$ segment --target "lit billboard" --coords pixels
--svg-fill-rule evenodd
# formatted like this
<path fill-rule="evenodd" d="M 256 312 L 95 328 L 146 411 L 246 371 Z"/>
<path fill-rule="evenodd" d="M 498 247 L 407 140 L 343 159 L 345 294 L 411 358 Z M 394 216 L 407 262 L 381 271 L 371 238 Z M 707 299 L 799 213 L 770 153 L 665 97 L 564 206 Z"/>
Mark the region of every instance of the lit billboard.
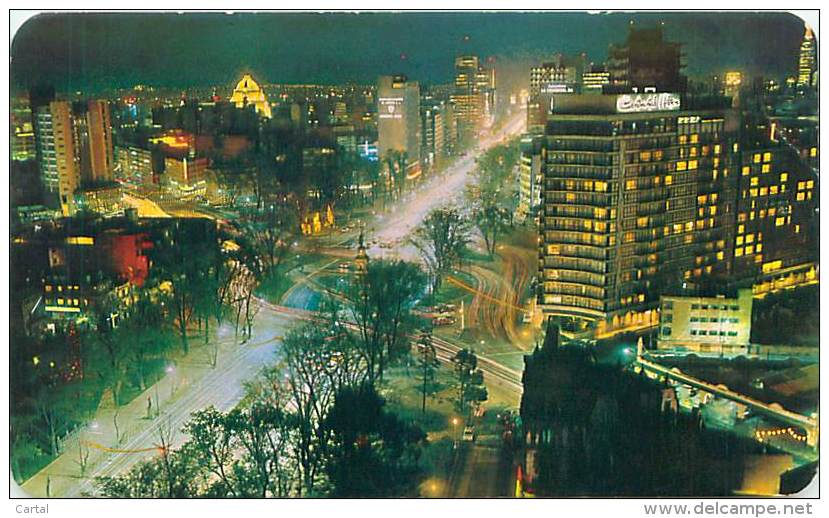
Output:
<path fill-rule="evenodd" d="M 621 113 L 653 112 L 662 111 L 675 111 L 680 109 L 681 102 L 679 94 L 671 93 L 645 93 L 643 94 L 629 94 L 619 95 L 616 100 L 616 112 Z"/>

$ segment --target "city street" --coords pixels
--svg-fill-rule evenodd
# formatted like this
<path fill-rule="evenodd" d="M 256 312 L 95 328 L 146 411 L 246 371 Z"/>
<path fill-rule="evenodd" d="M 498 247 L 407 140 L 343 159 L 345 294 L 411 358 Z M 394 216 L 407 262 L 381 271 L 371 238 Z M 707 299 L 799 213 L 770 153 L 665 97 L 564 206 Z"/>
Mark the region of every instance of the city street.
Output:
<path fill-rule="evenodd" d="M 186 378 L 182 371 L 187 370 L 187 383 L 179 382 L 175 390 L 171 390 L 172 376 L 168 375 L 126 406 L 119 409 L 117 418 L 121 442 L 117 441 L 113 418 L 114 410 L 102 409 L 90 425 L 70 440 L 62 454 L 23 485 L 23 490 L 33 496 L 46 496 L 47 492 L 54 497 L 70 497 L 95 494 L 95 478 L 123 473 L 141 460 L 157 453 L 160 427 L 171 431 L 173 447 L 179 446 L 186 439 L 179 430 L 193 412 L 212 405 L 223 412 L 231 409 L 243 395 L 243 385 L 271 360 L 281 337 L 301 317 L 269 304 L 261 304 L 254 326 L 253 338 L 243 345 L 236 345 L 233 336 L 222 338 L 217 366 L 214 370 L 205 364 L 176 368 L 179 379 Z M 378 218 L 374 224 L 381 229 L 373 238 L 384 242 L 397 239 L 397 245 L 392 251 L 400 256 L 417 260 L 416 250 L 401 239 L 418 226 L 429 211 L 436 207 L 461 201 L 461 196 L 474 168 L 476 154 L 468 154 L 441 176 L 434 178 L 392 210 L 389 216 Z M 524 112 L 517 112 L 495 136 L 484 139 L 479 149 L 483 150 L 521 132 L 525 121 Z M 307 277 L 287 294 L 293 308 L 307 309 L 317 300 L 307 285 Z M 147 399 L 158 400 L 160 415 L 147 420 Z M 84 447 L 89 453 L 83 477 L 80 472 L 79 457 Z M 372 257 L 382 256 L 383 249 L 375 246 L 369 253 Z M 334 263 L 326 263 L 321 270 Z M 151 204 L 146 210 L 155 210 Z"/>

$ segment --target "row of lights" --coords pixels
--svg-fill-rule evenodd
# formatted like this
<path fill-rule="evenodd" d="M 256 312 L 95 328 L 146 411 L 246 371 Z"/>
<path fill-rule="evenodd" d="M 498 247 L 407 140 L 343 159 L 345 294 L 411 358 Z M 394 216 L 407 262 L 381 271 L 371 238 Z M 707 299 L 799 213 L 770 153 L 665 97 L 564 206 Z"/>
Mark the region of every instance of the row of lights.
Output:
<path fill-rule="evenodd" d="M 789 428 L 772 430 L 759 430 L 755 432 L 755 437 L 759 442 L 763 442 L 764 440 L 783 435 L 787 435 L 798 441 L 805 442 L 808 438 L 804 435 L 799 434 L 790 427 Z"/>

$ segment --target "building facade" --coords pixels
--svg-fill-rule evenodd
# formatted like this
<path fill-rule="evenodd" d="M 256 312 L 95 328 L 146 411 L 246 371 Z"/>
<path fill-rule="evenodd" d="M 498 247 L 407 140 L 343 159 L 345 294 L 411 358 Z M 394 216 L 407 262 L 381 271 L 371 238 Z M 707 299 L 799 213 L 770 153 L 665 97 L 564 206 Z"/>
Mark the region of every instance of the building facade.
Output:
<path fill-rule="evenodd" d="M 481 65 L 477 55 L 458 56 L 455 61 L 455 81 L 451 100 L 455 107 L 458 125 L 459 138 L 467 140 L 474 136 L 481 127 L 495 112 L 496 75 L 494 70 Z"/>
<path fill-rule="evenodd" d="M 617 326 L 638 319 L 655 319 L 655 309 L 661 293 L 692 278 L 728 273 L 727 245 L 733 232 L 733 209 L 730 202 L 737 176 L 729 168 L 727 149 L 729 145 L 724 131 L 725 109 L 684 107 L 680 94 L 656 94 L 588 95 L 555 95 L 542 143 L 545 153 L 542 165 L 543 185 L 541 200 L 539 251 L 539 305 L 546 314 L 573 317 Z"/>
<path fill-rule="evenodd" d="M 420 167 L 421 130 L 420 113 L 420 88 L 418 82 L 409 80 L 403 74 L 394 76 L 381 76 L 378 80 L 377 96 L 378 124 L 378 152 L 382 160 L 388 157 L 391 151 L 405 153 L 407 158 L 407 167 L 413 170 Z"/>
<path fill-rule="evenodd" d="M 263 90 L 250 74 L 244 74 L 234 89 L 229 101 L 238 108 L 244 108 L 252 105 L 257 113 L 269 118 L 271 117 L 271 107 Z"/>
<path fill-rule="evenodd" d="M 816 85 L 816 75 L 818 63 L 817 56 L 817 43 L 814 37 L 814 34 L 811 28 L 806 27 L 803 39 L 800 48 L 798 64 L 797 86 L 806 87 Z"/>
<path fill-rule="evenodd" d="M 662 350 L 672 350 L 693 351 L 705 353 L 730 354 L 746 353 L 750 344 L 753 298 L 752 289 L 740 289 L 736 298 L 716 297 L 663 296 L 660 301 L 660 311 L 657 347 Z"/>

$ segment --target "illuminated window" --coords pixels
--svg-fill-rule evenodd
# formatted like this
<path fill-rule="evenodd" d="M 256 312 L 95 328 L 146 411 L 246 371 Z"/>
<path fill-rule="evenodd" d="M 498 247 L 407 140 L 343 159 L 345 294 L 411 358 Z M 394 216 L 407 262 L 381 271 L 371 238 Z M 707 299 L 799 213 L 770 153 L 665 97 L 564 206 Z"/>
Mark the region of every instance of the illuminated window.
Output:
<path fill-rule="evenodd" d="M 759 195 L 762 196 L 766 196 L 768 193 L 768 188 L 766 187 L 761 187 L 759 191 Z"/>
<path fill-rule="evenodd" d="M 696 160 L 690 160 L 688 163 L 688 169 L 690 170 L 694 170 L 698 168 L 698 161 Z"/>
<path fill-rule="evenodd" d="M 785 224 L 785 218 L 783 217 L 779 217 L 775 219 L 775 224 L 777 227 L 782 226 Z"/>
<path fill-rule="evenodd" d="M 699 135 L 695 133 L 690 136 L 690 142 L 693 143 L 698 143 L 699 139 Z"/>
<path fill-rule="evenodd" d="M 809 180 L 806 185 L 806 186 L 808 189 L 812 189 L 814 186 L 814 182 L 813 180 Z"/>
<path fill-rule="evenodd" d="M 687 135 L 680 135 L 679 138 L 679 143 L 682 144 L 686 144 L 687 142 Z"/>
<path fill-rule="evenodd" d="M 598 182 L 595 182 L 594 187 L 596 192 L 605 192 L 607 189 L 607 182 L 600 181 L 596 181 Z"/>
<path fill-rule="evenodd" d="M 665 185 L 672 185 L 672 177 L 671 175 L 667 175 L 665 178 Z"/>
<path fill-rule="evenodd" d="M 752 177 L 750 180 L 750 185 L 753 186 L 758 186 L 759 184 L 759 177 Z"/>
<path fill-rule="evenodd" d="M 716 255 L 717 260 L 723 260 L 724 258 L 724 252 L 722 251 L 718 251 Z"/>
<path fill-rule="evenodd" d="M 748 244 L 753 243 L 754 241 L 754 234 L 747 234 L 745 237 L 745 243 Z"/>
<path fill-rule="evenodd" d="M 738 234 L 743 234 L 745 230 L 745 226 L 743 225 L 739 225 L 737 231 Z"/>
<path fill-rule="evenodd" d="M 770 152 L 766 152 L 763 156 L 763 162 L 770 162 L 772 159 L 772 153 Z"/>
<path fill-rule="evenodd" d="M 771 171 L 771 167 L 770 164 L 763 164 L 761 168 L 761 172 L 764 173 L 768 173 Z"/>
<path fill-rule="evenodd" d="M 720 144 L 716 144 L 714 147 L 714 154 L 719 155 L 721 151 L 721 146 Z"/>
<path fill-rule="evenodd" d="M 812 147 L 810 150 L 810 157 L 816 157 L 817 155 L 817 151 L 818 151 L 816 147 Z"/>
<path fill-rule="evenodd" d="M 745 249 L 745 255 L 750 255 L 754 253 L 754 247 L 752 246 L 746 246 Z"/>
<path fill-rule="evenodd" d="M 58 298 L 57 301 L 58 305 L 63 305 L 64 303 L 64 299 L 62 298 Z"/>
<path fill-rule="evenodd" d="M 777 185 L 774 185 L 769 187 L 769 192 L 771 195 L 775 195 L 778 194 L 778 190 L 779 190 Z"/>
<path fill-rule="evenodd" d="M 784 172 L 780 174 L 780 182 L 786 182 L 788 178 L 788 173 Z"/>
<path fill-rule="evenodd" d="M 734 152 L 738 152 L 739 150 L 739 144 L 735 142 L 732 146 L 732 151 Z"/>
<path fill-rule="evenodd" d="M 717 207 L 715 206 L 711 206 L 709 211 L 711 216 L 715 216 L 717 213 Z"/>
<path fill-rule="evenodd" d="M 52 286 L 50 285 L 45 285 L 44 288 L 45 292 L 51 292 L 52 290 Z"/>
<path fill-rule="evenodd" d="M 751 170 L 749 165 L 748 167 L 747 165 L 742 167 L 742 176 L 746 176 L 750 175 Z"/>
<path fill-rule="evenodd" d="M 685 171 L 688 167 L 687 168 L 688 164 L 686 161 L 681 161 L 676 163 L 676 171 Z"/>
<path fill-rule="evenodd" d="M 736 241 L 736 245 L 739 246 L 744 244 L 744 237 L 742 236 L 737 236 Z"/>
<path fill-rule="evenodd" d="M 761 154 L 759 153 L 755 153 L 753 156 L 753 162 L 756 163 L 760 163 L 761 161 Z"/>
<path fill-rule="evenodd" d="M 636 188 L 636 181 L 634 180 L 627 180 L 626 183 L 626 190 L 635 190 Z"/>

